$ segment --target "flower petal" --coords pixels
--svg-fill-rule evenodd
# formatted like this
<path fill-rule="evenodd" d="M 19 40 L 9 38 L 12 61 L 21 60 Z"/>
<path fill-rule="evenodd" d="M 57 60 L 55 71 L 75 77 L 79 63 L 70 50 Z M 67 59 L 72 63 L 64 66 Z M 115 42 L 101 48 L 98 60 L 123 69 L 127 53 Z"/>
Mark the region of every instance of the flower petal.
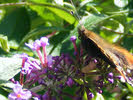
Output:
<path fill-rule="evenodd" d="M 15 93 L 11 93 L 8 95 L 8 99 L 11 100 L 15 100 L 17 98 Z"/>

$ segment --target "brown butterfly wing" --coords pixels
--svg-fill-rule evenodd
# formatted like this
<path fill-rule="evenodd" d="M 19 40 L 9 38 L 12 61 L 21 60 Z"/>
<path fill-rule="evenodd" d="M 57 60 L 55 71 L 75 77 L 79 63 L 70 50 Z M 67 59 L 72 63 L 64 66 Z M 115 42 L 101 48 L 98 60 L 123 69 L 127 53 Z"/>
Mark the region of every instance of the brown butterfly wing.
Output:
<path fill-rule="evenodd" d="M 121 47 L 117 46 L 114 45 L 109 43 L 93 32 L 92 31 L 88 31 L 88 30 L 84 28 L 81 30 L 84 30 L 82 34 L 84 35 L 84 39 L 82 40 L 87 39 L 85 42 L 87 41 L 91 42 L 88 44 L 90 44 L 94 47 L 91 47 L 91 46 L 87 44 L 88 48 L 87 46 L 86 48 L 94 49 L 93 48 L 95 49 L 91 52 L 98 52 L 94 54 L 96 54 L 97 57 L 97 55 L 103 57 L 101 56 L 106 56 L 102 58 L 106 58 L 110 61 L 108 61 L 110 65 L 110 63 L 114 63 L 115 66 L 118 65 L 124 68 L 126 68 L 133 69 L 133 58 L 132 54 L 131 54 L 125 49 Z"/>
<path fill-rule="evenodd" d="M 128 80 L 126 72 L 124 70 L 128 69 L 126 68 L 133 69 L 133 56 L 126 50 L 118 46 L 113 45 L 109 43 L 93 32 L 88 30 L 83 27 L 82 26 L 82 30 L 79 30 L 79 34 L 81 38 L 83 46 L 84 46 L 86 50 L 88 50 L 89 53 L 93 56 L 102 58 L 102 59 L 108 63 L 113 67 L 115 67 L 126 80 L 129 84 L 132 84 L 132 82 Z"/>

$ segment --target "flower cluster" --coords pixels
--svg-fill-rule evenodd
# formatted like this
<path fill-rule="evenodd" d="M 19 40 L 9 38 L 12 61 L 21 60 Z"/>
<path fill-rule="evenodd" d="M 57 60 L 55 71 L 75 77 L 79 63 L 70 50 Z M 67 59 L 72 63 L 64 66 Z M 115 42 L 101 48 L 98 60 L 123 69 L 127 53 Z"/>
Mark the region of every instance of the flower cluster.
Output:
<path fill-rule="evenodd" d="M 73 100 L 82 100 L 85 96 L 89 100 L 95 96 L 96 92 L 100 94 L 102 93 L 102 88 L 108 85 L 109 84 L 116 84 L 117 79 L 111 71 L 113 71 L 111 67 L 106 67 L 103 63 L 101 64 L 100 60 L 89 56 L 88 54 L 84 55 L 82 47 L 81 47 L 79 52 L 78 49 L 76 45 L 76 37 L 72 36 L 70 39 L 73 45 L 74 49 L 74 55 L 76 59 L 75 59 L 71 56 L 68 54 L 62 54 L 59 56 L 55 56 L 47 55 L 46 48 L 49 44 L 48 39 L 49 38 L 43 37 L 39 40 L 34 40 L 36 41 L 32 44 L 25 43 L 26 47 L 27 46 L 34 51 L 36 51 L 38 55 L 39 60 L 28 56 L 28 55 L 24 53 L 20 56 L 22 59 L 22 68 L 20 74 L 20 81 L 19 79 L 20 85 L 17 81 L 11 80 L 15 85 L 14 90 L 13 88 L 13 93 L 10 93 L 8 97 L 11 100 L 29 100 L 30 98 L 34 98 L 34 100 L 63 100 L 63 98 L 68 97 L 72 99 Z M 73 92 L 70 91 L 70 93 L 66 92 L 67 89 L 73 89 Z M 84 96 L 82 95 L 87 94 Z M 25 88 L 27 89 L 22 89 Z"/>

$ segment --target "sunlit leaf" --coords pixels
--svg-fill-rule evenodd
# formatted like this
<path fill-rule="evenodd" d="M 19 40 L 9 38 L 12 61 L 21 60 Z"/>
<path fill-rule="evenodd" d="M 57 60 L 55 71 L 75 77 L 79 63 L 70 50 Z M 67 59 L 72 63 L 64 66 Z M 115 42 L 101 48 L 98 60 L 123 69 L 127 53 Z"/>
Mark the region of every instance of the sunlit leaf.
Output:
<path fill-rule="evenodd" d="M 1 100 L 7 100 L 9 99 L 1 94 L 0 95 Z"/>
<path fill-rule="evenodd" d="M 4 36 L 0 35 L 0 46 L 4 51 L 9 52 L 10 48 L 8 43 L 8 39 L 7 36 Z"/>
<path fill-rule="evenodd" d="M 52 14 L 48 12 L 46 13 L 45 13 L 45 9 L 43 8 L 47 8 L 48 9 L 57 15 L 71 24 L 75 23 L 76 20 L 74 16 L 70 14 L 70 12 L 64 8 L 59 6 L 54 5 L 49 3 L 41 3 L 43 4 L 37 3 L 32 3 L 35 5 L 30 7 L 32 8 L 32 9 L 38 12 L 38 14 L 40 14 L 42 16 L 47 17 L 45 16 L 49 17 L 45 14 L 48 14 L 52 15 Z M 54 17 L 56 17 L 55 15 Z"/>
<path fill-rule="evenodd" d="M 103 96 L 101 95 L 103 94 L 96 93 L 95 98 L 91 100 L 105 100 Z"/>
<path fill-rule="evenodd" d="M 83 100 L 88 100 L 86 91 L 84 91 L 83 98 Z"/>
<path fill-rule="evenodd" d="M 18 73 L 20 72 L 21 63 L 22 63 L 21 59 L 17 58 L 13 57 L 15 58 L 0 57 L 0 84 L 5 82 L 12 78 Z"/>

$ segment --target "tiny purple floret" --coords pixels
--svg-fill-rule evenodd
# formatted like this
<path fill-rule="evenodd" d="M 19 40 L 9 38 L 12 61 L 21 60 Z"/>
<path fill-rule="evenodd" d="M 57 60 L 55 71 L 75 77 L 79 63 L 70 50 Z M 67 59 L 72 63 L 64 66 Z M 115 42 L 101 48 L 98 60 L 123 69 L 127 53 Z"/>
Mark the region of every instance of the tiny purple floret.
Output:
<path fill-rule="evenodd" d="M 52 67 L 53 63 L 53 58 L 52 60 L 53 56 L 49 55 L 47 57 L 48 68 L 49 67 L 53 68 Z"/>
<path fill-rule="evenodd" d="M 114 83 L 114 79 L 108 78 L 108 80 L 111 84 Z"/>
<path fill-rule="evenodd" d="M 76 40 L 76 36 L 71 36 L 70 40 L 72 41 L 72 42 Z"/>
<path fill-rule="evenodd" d="M 94 59 L 94 63 L 97 63 L 98 62 L 97 59 Z"/>
<path fill-rule="evenodd" d="M 113 73 L 111 71 L 108 75 L 109 78 L 113 78 Z"/>
<path fill-rule="evenodd" d="M 35 49 L 33 45 L 26 43 L 25 44 L 25 45 L 34 51 Z"/>
<path fill-rule="evenodd" d="M 48 38 L 47 37 L 43 37 L 40 39 L 41 45 L 42 46 L 44 46 L 49 45 Z"/>
<path fill-rule="evenodd" d="M 30 64 L 26 62 L 24 66 L 21 70 L 21 73 L 24 74 L 30 74 L 32 69 L 34 68 L 30 65 Z"/>
<path fill-rule="evenodd" d="M 67 82 L 66 82 L 69 87 L 71 87 L 74 83 L 74 81 L 70 78 L 69 77 Z"/>
<path fill-rule="evenodd" d="M 35 43 L 34 41 L 33 45 L 36 51 L 37 50 L 40 48 L 41 44 L 40 40 L 35 40 Z"/>
<path fill-rule="evenodd" d="M 19 57 L 26 60 L 26 62 L 29 58 L 27 54 L 25 53 L 21 53 L 23 54 L 19 55 Z"/>
<path fill-rule="evenodd" d="M 43 100 L 49 100 L 49 95 L 47 91 L 43 96 L 42 95 Z"/>
<path fill-rule="evenodd" d="M 94 94 L 90 92 L 89 95 L 90 98 L 93 98 L 94 96 Z"/>
<path fill-rule="evenodd" d="M 32 44 L 25 43 L 25 45 L 34 51 L 40 49 L 41 44 L 39 40 L 35 40 L 35 41 L 32 46 Z"/>
<path fill-rule="evenodd" d="M 100 89 L 99 91 L 98 89 L 98 93 L 101 94 L 104 92 Z"/>

